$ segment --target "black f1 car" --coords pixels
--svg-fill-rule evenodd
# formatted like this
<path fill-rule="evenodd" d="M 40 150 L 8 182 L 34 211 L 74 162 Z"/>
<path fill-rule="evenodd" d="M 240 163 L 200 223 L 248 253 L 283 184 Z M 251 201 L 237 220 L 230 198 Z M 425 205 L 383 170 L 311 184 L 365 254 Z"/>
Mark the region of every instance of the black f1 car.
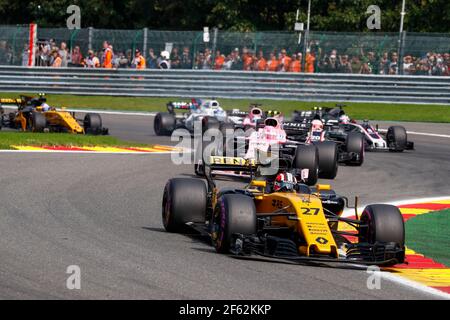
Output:
<path fill-rule="evenodd" d="M 322 123 L 322 121 L 317 119 L 310 122 L 301 121 L 297 122 L 291 121 L 285 121 L 283 127 L 290 139 L 310 144 L 323 144 L 324 142 L 331 141 L 335 143 L 337 147 L 337 162 L 343 164 L 361 166 L 364 161 L 364 155 L 365 147 L 364 136 L 358 132 L 348 132 L 344 135 L 337 135 L 336 131 L 332 130 L 330 126 Z M 313 121 L 317 121 L 321 122 L 317 129 Z"/>
<path fill-rule="evenodd" d="M 311 122 L 315 119 L 319 119 L 324 123 L 324 127 L 328 139 L 342 142 L 347 140 L 349 135 L 361 134 L 364 139 L 364 149 L 368 151 L 387 150 L 385 151 L 401 152 L 414 149 L 414 143 L 408 140 L 407 131 L 402 125 L 391 126 L 384 132 L 378 129 L 378 126 L 373 127 L 367 119 L 361 123 L 351 119 L 346 115 L 343 109 L 344 105 L 337 105 L 333 108 L 321 107 L 317 107 L 309 111 L 294 111 L 292 115 L 292 122 L 306 130 L 311 127 Z"/>

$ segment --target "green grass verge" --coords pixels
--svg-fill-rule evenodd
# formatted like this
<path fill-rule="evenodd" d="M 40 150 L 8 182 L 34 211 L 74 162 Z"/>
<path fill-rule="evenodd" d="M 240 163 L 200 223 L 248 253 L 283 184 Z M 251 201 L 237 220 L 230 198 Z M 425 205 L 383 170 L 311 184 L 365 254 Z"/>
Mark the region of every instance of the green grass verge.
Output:
<path fill-rule="evenodd" d="M 0 149 L 5 150 L 12 150 L 12 145 L 31 146 L 62 146 L 67 147 L 71 146 L 75 147 L 80 146 L 120 147 L 150 147 L 148 145 L 125 141 L 116 138 L 111 136 L 78 135 L 65 133 L 41 133 L 19 132 L 0 132 Z"/>
<path fill-rule="evenodd" d="M 407 121 L 426 122 L 450 123 L 450 106 L 440 105 L 416 105 L 394 104 L 370 103 L 346 103 L 346 112 L 353 118 L 357 119 L 380 120 Z M 171 97 L 155 98 L 133 97 L 89 96 L 61 95 L 48 95 L 48 103 L 53 106 L 60 107 L 132 111 L 164 111 L 167 101 L 190 101 L 190 98 L 175 98 Z M 333 102 L 324 103 L 312 102 L 270 100 L 243 99 L 218 99 L 223 107 L 227 109 L 239 108 L 245 110 L 251 102 L 262 103 L 265 109 L 275 109 L 280 111 L 289 117 L 293 110 L 300 109 L 307 110 L 315 106 L 335 106 Z M 9 93 L 0 93 L 0 97 L 15 97 L 19 94 Z"/>
<path fill-rule="evenodd" d="M 406 222 L 406 245 L 413 250 L 447 266 L 450 267 L 450 210 L 445 210 L 428 214 L 417 215 Z"/>

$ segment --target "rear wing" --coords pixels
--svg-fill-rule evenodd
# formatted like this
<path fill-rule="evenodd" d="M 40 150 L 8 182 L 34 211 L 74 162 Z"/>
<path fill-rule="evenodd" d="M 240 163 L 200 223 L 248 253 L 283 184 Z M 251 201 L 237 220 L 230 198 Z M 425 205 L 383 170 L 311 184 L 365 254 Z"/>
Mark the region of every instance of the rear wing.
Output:
<path fill-rule="evenodd" d="M 207 181 L 208 186 L 208 190 L 212 191 L 216 189 L 216 185 L 214 181 L 212 172 L 217 170 L 222 171 L 235 171 L 248 172 L 252 176 L 257 168 L 257 164 L 255 160 L 247 159 L 240 157 L 209 156 L 208 161 L 204 161 L 205 169 L 204 174 Z"/>
<path fill-rule="evenodd" d="M 22 106 L 25 102 L 26 101 L 20 98 L 13 99 L 9 98 L 1 98 L 0 101 L 0 105 L 7 105 Z"/>
<path fill-rule="evenodd" d="M 269 110 L 265 112 L 265 116 L 268 117 L 273 117 L 280 116 L 283 114 L 280 111 L 276 110 Z"/>
<path fill-rule="evenodd" d="M 229 116 L 240 117 L 246 117 L 248 114 L 248 112 L 239 110 L 240 109 L 232 109 L 234 110 L 227 111 L 227 115 Z"/>
<path fill-rule="evenodd" d="M 283 122 L 283 128 L 288 136 L 291 135 L 299 135 L 306 134 L 310 131 L 311 124 L 308 120 L 303 122 Z"/>
<path fill-rule="evenodd" d="M 336 104 L 335 107 L 315 107 L 310 110 L 294 110 L 292 114 L 292 120 L 297 121 L 307 120 L 311 121 L 316 118 L 321 119 L 324 117 L 329 116 L 337 118 L 346 112 L 342 109 L 347 106 L 343 104 Z"/>
<path fill-rule="evenodd" d="M 339 121 L 336 119 L 331 119 L 327 120 L 324 124 L 324 125 L 326 128 L 327 129 L 335 128 L 339 128 Z"/>
<path fill-rule="evenodd" d="M 283 130 L 285 131 L 288 138 L 289 139 L 296 141 L 302 141 L 306 139 L 308 134 L 310 130 L 311 125 L 310 121 L 305 121 L 301 122 L 284 122 L 283 125 Z"/>
<path fill-rule="evenodd" d="M 186 111 L 190 110 L 193 106 L 194 105 L 190 102 L 168 102 L 166 106 L 169 113 L 175 113 L 175 110 L 186 110 Z"/>
<path fill-rule="evenodd" d="M 213 156 L 209 156 L 209 163 L 207 163 L 211 170 L 235 171 L 252 172 L 257 168 L 258 164 L 255 159 L 247 159 L 240 157 Z"/>
<path fill-rule="evenodd" d="M 310 110 L 306 111 L 302 110 L 294 110 L 292 114 L 292 120 L 297 122 L 302 121 L 312 121 L 316 115 L 316 110 Z"/>

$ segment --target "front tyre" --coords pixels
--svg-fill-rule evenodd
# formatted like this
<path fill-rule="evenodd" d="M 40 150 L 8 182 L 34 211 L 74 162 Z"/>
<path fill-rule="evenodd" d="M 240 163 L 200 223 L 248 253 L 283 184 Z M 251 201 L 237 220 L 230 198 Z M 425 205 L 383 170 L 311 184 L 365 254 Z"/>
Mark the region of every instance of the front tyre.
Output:
<path fill-rule="evenodd" d="M 345 163 L 352 165 L 359 166 L 363 165 L 364 159 L 365 145 L 364 141 L 364 137 L 361 133 L 355 132 L 351 132 L 347 135 L 346 142 L 346 152 L 351 153 L 355 155 L 352 159 Z"/>
<path fill-rule="evenodd" d="M 402 126 L 392 126 L 388 128 L 388 130 L 386 136 L 387 143 L 390 151 L 399 152 L 403 152 L 407 147 L 407 134 L 406 129 Z"/>
<path fill-rule="evenodd" d="M 154 123 L 154 130 L 157 136 L 166 136 L 172 134 L 172 133 L 175 129 L 176 125 L 176 119 L 174 115 L 170 113 L 159 113 L 155 116 Z"/>
<path fill-rule="evenodd" d="M 102 120 L 100 115 L 96 113 L 89 113 L 87 114 L 86 114 L 84 119 L 83 122 L 85 133 L 90 134 L 101 134 L 102 132 Z"/>
<path fill-rule="evenodd" d="M 315 144 L 318 150 L 319 162 L 319 178 L 328 179 L 333 179 L 336 177 L 338 169 L 338 148 L 336 143 L 331 141 L 325 141 Z"/>
<path fill-rule="evenodd" d="M 232 248 L 235 234 L 249 235 L 256 234 L 256 210 L 253 199 L 247 196 L 239 194 L 224 194 L 218 199 L 212 219 L 212 224 L 211 236 L 214 247 L 218 253 L 227 253 Z"/>
<path fill-rule="evenodd" d="M 31 127 L 33 132 L 43 132 L 47 125 L 47 121 L 45 116 L 43 113 L 37 112 L 33 112 L 31 116 Z"/>
<path fill-rule="evenodd" d="M 403 249 L 403 253 L 397 259 L 399 263 L 404 263 L 405 235 L 405 230 L 403 217 L 400 211 L 396 206 L 384 204 L 374 204 L 366 206 L 361 216 L 360 220 L 362 225 L 359 229 L 359 242 L 372 244 L 381 243 L 394 243 Z"/>
<path fill-rule="evenodd" d="M 207 130 L 213 129 L 220 130 L 220 123 L 217 118 L 208 116 L 206 116 L 202 118 L 202 131 L 203 135 Z"/>
<path fill-rule="evenodd" d="M 311 186 L 316 184 L 318 180 L 319 164 L 319 160 L 318 151 L 315 145 L 299 145 L 296 149 L 295 156 L 293 162 L 293 168 L 302 170 L 304 169 L 308 169 L 308 178 L 304 181 L 307 185 Z"/>

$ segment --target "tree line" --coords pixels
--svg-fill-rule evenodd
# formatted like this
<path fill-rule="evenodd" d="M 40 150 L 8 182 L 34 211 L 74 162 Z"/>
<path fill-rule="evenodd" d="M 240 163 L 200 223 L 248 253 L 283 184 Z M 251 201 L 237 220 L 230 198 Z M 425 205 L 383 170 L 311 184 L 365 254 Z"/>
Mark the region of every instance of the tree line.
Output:
<path fill-rule="evenodd" d="M 306 24 L 308 0 L 152 0 L 51 0 L 34 1 L 0 0 L 0 8 L 1 24 L 17 25 L 35 22 L 42 27 L 65 27 L 69 15 L 66 11 L 68 6 L 74 4 L 81 8 L 81 27 L 88 27 L 114 29 L 135 29 L 147 27 L 151 29 L 168 30 L 200 30 L 205 26 L 216 27 L 222 30 L 237 31 L 293 30 L 297 9 L 300 9 L 300 20 Z M 311 21 L 311 30 L 326 31 L 361 32 L 398 32 L 400 22 L 401 0 L 312 0 Z M 405 32 L 436 32 L 445 33 L 450 32 L 450 0 L 406 0 Z M 369 15 L 366 11 L 370 5 L 378 5 L 381 10 L 381 30 L 369 31 L 365 23 Z"/>

